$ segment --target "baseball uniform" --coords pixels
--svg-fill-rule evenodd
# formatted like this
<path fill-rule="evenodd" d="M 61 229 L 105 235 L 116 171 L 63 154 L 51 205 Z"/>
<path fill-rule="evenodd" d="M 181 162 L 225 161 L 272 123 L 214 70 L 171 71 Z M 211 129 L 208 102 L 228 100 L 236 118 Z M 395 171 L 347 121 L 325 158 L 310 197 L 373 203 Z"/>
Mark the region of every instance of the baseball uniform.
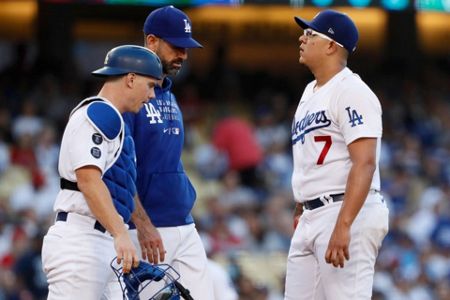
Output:
<path fill-rule="evenodd" d="M 316 80 L 308 84 L 299 103 L 292 126 L 292 136 L 294 167 L 292 182 L 294 196 L 296 201 L 304 204 L 305 210 L 301 216 L 292 239 L 288 257 L 285 299 L 295 300 L 327 299 L 338 300 L 361 299 L 370 299 L 371 295 L 375 261 L 379 248 L 388 228 L 388 211 L 380 192 L 380 181 L 378 165 L 382 132 L 381 107 L 377 97 L 361 79 L 348 68 L 344 68 L 318 90 L 314 89 Z M 368 195 L 363 206 L 351 227 L 351 239 L 349 248 L 350 258 L 343 268 L 336 268 L 325 262 L 325 253 L 339 213 L 346 188 L 347 180 L 352 164 L 347 146 L 359 138 L 377 138 L 376 158 L 377 164 Z M 316 204 L 310 208 L 309 203 Z"/>
<path fill-rule="evenodd" d="M 181 155 L 184 141 L 184 129 L 182 115 L 175 97 L 170 90 L 172 83 L 166 76 L 161 87 L 155 87 L 155 98 L 148 102 L 138 114 L 124 114 L 124 119 L 129 128 L 135 142 L 137 161 L 137 190 L 144 209 L 160 233 L 166 252 L 166 258 L 164 262 L 173 266 L 181 275 L 180 282 L 191 291 L 193 298 L 197 300 L 208 300 L 213 299 L 212 290 L 204 288 L 213 285 L 207 275 L 207 257 L 193 220 L 191 213 L 196 197 L 196 192 L 184 170 L 181 159 Z M 134 240 L 137 248 L 140 249 L 134 224 L 130 224 L 130 234 Z M 142 297 L 152 296 L 152 292 L 143 291 Z"/>
<path fill-rule="evenodd" d="M 63 188 L 57 196 L 54 206 L 57 216 L 55 224 L 51 226 L 47 234 L 44 238 L 42 253 L 43 267 L 48 279 L 49 287 L 49 299 L 122 299 L 119 285 L 115 285 L 116 291 L 109 291 L 107 284 L 116 279 L 109 265 L 116 254 L 113 242 L 113 238 L 93 216 L 82 193 L 72 189 Z M 123 144 L 122 132 L 123 128 L 123 121 L 119 112 L 107 99 L 97 97 L 84 100 L 72 111 L 62 139 L 59 161 L 59 174 L 65 184 L 76 183 L 75 170 L 84 166 L 96 166 L 103 174 L 117 159 Z M 98 121 L 89 116 L 93 108 L 98 115 L 106 119 L 105 123 L 112 125 L 113 131 L 105 133 Z"/>
<path fill-rule="evenodd" d="M 192 25 L 188 16 L 182 11 L 170 5 L 154 9 L 147 17 L 143 26 L 146 47 L 156 53 L 161 59 L 163 67 L 164 77 L 160 87 L 155 89 L 155 98 L 145 104 L 138 114 L 125 114 L 124 118 L 135 142 L 137 162 L 137 191 L 142 207 L 138 206 L 135 220 L 142 235 L 138 239 L 134 224 L 131 224 L 130 236 L 134 237 L 139 255 L 144 250 L 149 257 L 148 251 L 155 251 L 155 244 L 150 245 L 149 239 L 158 244 L 160 251 L 164 246 L 165 256 L 163 263 L 171 264 L 180 274 L 180 282 L 191 291 L 192 297 L 197 300 L 213 299 L 212 284 L 207 274 L 207 258 L 191 214 L 196 197 L 196 192 L 184 170 L 181 158 L 184 140 L 184 131 L 182 113 L 171 90 L 172 81 L 166 76 L 176 76 L 180 70 L 184 61 L 188 58 L 187 49 L 203 47 L 192 36 Z M 149 298 L 156 289 L 153 283 L 141 294 L 141 298 Z M 156 228 L 157 233 L 148 219 L 147 215 Z M 145 244 L 142 250 L 138 240 Z"/>

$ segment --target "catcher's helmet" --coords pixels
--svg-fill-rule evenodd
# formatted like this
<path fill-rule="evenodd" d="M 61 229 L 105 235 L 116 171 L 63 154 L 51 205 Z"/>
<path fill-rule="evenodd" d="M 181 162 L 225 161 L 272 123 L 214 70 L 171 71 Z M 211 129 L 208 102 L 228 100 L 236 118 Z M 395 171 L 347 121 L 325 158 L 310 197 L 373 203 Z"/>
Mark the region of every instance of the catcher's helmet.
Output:
<path fill-rule="evenodd" d="M 116 259 L 115 257 L 111 263 L 111 267 L 118 279 L 123 293 L 123 300 L 140 300 L 139 295 L 147 286 L 152 285 L 151 289 L 154 291 L 149 300 L 181 300 L 179 299 L 193 300 L 188 290 L 183 287 L 178 281 L 180 277 L 179 273 L 174 270 L 171 266 L 166 264 L 152 265 L 142 260 L 137 268 L 132 268 L 130 272 L 125 274 L 120 266 L 116 264 Z"/>
<path fill-rule="evenodd" d="M 161 62 L 158 56 L 153 52 L 145 47 L 133 45 L 124 45 L 113 48 L 109 51 L 106 56 L 103 67 L 92 72 L 92 75 L 102 77 L 122 75 L 129 73 L 134 73 L 159 79 L 162 79 L 162 75 L 163 75 Z"/>

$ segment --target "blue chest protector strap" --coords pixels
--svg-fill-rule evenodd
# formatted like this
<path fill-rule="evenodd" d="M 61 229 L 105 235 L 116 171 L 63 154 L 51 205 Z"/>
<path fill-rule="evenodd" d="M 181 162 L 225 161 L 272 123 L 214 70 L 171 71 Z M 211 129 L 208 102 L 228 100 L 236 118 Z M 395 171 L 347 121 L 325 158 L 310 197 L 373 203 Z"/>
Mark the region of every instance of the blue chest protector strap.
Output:
<path fill-rule="evenodd" d="M 68 180 L 64 178 L 60 178 L 60 187 L 61 189 L 65 189 L 75 191 L 80 191 L 76 182 L 73 182 Z"/>

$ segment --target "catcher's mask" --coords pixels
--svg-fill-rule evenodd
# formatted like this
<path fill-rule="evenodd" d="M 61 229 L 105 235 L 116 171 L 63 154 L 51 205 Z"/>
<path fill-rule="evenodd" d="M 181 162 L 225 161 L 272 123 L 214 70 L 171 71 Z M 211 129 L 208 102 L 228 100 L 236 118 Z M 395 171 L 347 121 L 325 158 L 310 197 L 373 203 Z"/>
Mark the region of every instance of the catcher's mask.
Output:
<path fill-rule="evenodd" d="M 134 268 L 133 267 L 129 273 L 123 273 L 122 267 L 116 263 L 117 259 L 115 257 L 110 264 L 112 269 L 117 277 L 122 290 L 124 300 L 140 300 L 139 293 L 150 284 L 155 291 L 151 297 L 147 300 L 178 300 L 182 297 L 185 299 L 193 299 L 190 296 L 188 291 L 177 281 L 180 277 L 179 273 L 174 270 L 170 265 L 164 264 L 153 265 L 143 261 L 141 261 L 138 267 Z M 182 293 L 187 293 L 188 298 Z"/>

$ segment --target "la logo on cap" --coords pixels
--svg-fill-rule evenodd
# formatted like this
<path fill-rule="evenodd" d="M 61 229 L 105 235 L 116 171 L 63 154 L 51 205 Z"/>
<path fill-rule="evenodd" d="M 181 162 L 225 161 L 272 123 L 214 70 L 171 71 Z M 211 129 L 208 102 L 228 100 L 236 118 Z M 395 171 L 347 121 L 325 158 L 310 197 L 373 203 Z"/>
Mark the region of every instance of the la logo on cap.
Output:
<path fill-rule="evenodd" d="M 184 29 L 186 33 L 191 33 L 191 26 L 188 21 L 187 19 L 183 19 L 185 24 L 185 25 Z"/>

